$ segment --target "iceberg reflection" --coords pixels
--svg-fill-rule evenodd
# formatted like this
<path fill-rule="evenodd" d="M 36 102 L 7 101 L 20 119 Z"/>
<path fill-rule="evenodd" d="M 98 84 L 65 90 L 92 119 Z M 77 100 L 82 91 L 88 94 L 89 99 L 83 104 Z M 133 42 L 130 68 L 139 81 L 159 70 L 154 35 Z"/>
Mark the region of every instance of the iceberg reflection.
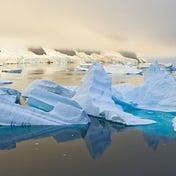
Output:
<path fill-rule="evenodd" d="M 86 126 L 69 126 L 71 127 L 65 126 L 34 126 L 23 128 L 25 127 L 6 127 L 0 126 L 0 150 L 7 150 L 16 148 L 16 144 L 23 141 L 33 139 L 38 139 L 47 137 L 51 137 L 55 139 L 57 143 L 71 141 L 76 139 L 80 139 L 84 140 L 91 156 L 94 159 L 100 158 L 106 150 L 111 144 L 111 138 L 112 134 L 124 132 L 134 130 L 141 131 L 145 142 L 147 143 L 148 148 L 154 150 L 152 151 L 157 151 L 159 144 L 167 144 L 168 141 L 176 139 L 176 134 L 173 129 L 168 127 L 168 126 L 172 125 L 170 119 L 173 115 L 169 113 L 164 113 L 162 114 L 158 112 L 153 113 L 153 119 L 160 117 L 161 123 L 145 126 L 127 127 L 124 125 L 108 122 L 104 120 L 91 117 L 91 124 Z M 140 110 L 140 111 L 133 112 L 141 115 L 145 113 Z M 165 121 L 163 124 L 163 120 Z"/>

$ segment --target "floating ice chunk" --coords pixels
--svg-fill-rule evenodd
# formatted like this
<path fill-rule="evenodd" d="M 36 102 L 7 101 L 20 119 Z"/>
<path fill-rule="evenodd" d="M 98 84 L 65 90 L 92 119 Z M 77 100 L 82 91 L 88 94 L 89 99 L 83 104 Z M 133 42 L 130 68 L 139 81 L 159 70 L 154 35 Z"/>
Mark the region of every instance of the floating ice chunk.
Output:
<path fill-rule="evenodd" d="M 3 69 L 2 72 L 9 73 L 13 73 L 20 74 L 22 71 L 22 69 L 11 69 L 9 70 Z"/>
<path fill-rule="evenodd" d="M 176 81 L 174 77 L 169 73 L 163 70 L 161 70 L 158 63 L 153 64 L 155 65 L 151 65 L 147 72 L 145 74 L 144 81 L 141 85 L 137 86 L 123 85 L 123 87 L 121 85 L 114 87 L 115 90 L 116 88 L 116 96 L 114 93 L 113 95 L 117 100 L 117 104 L 119 100 L 133 106 L 135 105 L 136 108 L 143 109 L 153 110 L 167 112 L 176 112 L 176 93 L 175 89 L 176 85 Z M 124 91 L 124 89 L 122 89 L 126 86 L 128 86 L 129 91 Z M 122 96 L 118 97 L 118 94 Z"/>
<path fill-rule="evenodd" d="M 125 112 L 123 112 L 122 108 L 119 107 L 115 105 L 114 101 L 112 99 L 111 82 L 111 78 L 107 75 L 104 69 L 100 64 L 94 63 L 93 64 L 91 68 L 87 73 L 84 78 L 83 78 L 81 87 L 79 89 L 73 98 L 76 101 L 83 107 L 88 114 L 97 117 L 105 118 L 107 120 L 111 121 L 128 125 L 133 125 L 150 124 L 155 123 L 155 121 L 147 119 L 142 119 Z"/>
<path fill-rule="evenodd" d="M 7 85 L 8 84 L 12 84 L 14 82 L 11 81 L 0 79 L 0 86 Z"/>
<path fill-rule="evenodd" d="M 49 112 L 45 112 L 35 108 L 20 106 L 22 105 L 15 104 L 7 100 L 0 98 L 0 125 L 9 126 L 18 126 L 39 125 L 83 125 L 88 124 L 89 120 L 86 114 L 83 110 L 76 107 L 68 104 L 64 104 L 64 102 L 58 102 L 55 106 L 53 110 Z"/>
<path fill-rule="evenodd" d="M 75 93 L 75 91 L 73 91 L 57 84 L 51 81 L 47 80 L 35 80 L 22 92 L 22 96 L 25 98 L 28 98 L 26 97 L 30 96 L 31 91 L 36 88 L 38 88 L 46 90 L 50 92 L 54 92 L 53 93 L 61 95 L 67 97 L 73 97 L 73 96 Z"/>
<path fill-rule="evenodd" d="M 0 88 L 0 97 L 7 100 L 11 102 L 18 103 L 19 104 L 20 103 L 20 99 L 21 93 L 18 91 L 13 89 L 7 88 Z"/>

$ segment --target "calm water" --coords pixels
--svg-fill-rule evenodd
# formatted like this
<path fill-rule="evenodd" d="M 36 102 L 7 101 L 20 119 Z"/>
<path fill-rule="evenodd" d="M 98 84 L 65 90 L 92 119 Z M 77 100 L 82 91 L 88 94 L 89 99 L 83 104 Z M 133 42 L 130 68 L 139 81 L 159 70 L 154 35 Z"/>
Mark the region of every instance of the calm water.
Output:
<path fill-rule="evenodd" d="M 72 127 L 68 128 L 64 127 L 32 127 L 26 128 L 18 127 L 14 128 L 0 127 L 0 175 L 10 175 L 17 176 L 22 175 L 27 176 L 36 175 L 51 176 L 58 175 L 69 176 L 73 175 L 78 176 L 92 176 L 96 175 L 107 176 L 115 175 L 124 176 L 146 176 L 150 175 L 169 176 L 176 176 L 176 135 L 171 127 L 170 119 L 173 118 L 174 114 L 153 112 L 151 111 L 147 112 L 135 110 L 133 113 L 144 117 L 149 116 L 153 119 L 160 118 L 159 126 L 153 125 L 142 127 L 127 127 L 103 121 L 95 118 L 91 118 L 92 122 L 89 126 L 83 127 Z M 73 71 L 74 65 L 26 65 L 20 66 L 10 65 L 9 68 L 21 67 L 23 70 L 22 74 L 15 74 L 1 73 L 1 78 L 12 80 L 14 84 L 7 86 L 22 91 L 33 79 L 49 79 L 64 85 L 79 85 L 80 79 L 85 75 L 82 73 L 76 73 Z M 137 84 L 144 78 L 140 77 L 124 76 L 113 75 L 113 83 L 126 82 L 133 82 Z"/>

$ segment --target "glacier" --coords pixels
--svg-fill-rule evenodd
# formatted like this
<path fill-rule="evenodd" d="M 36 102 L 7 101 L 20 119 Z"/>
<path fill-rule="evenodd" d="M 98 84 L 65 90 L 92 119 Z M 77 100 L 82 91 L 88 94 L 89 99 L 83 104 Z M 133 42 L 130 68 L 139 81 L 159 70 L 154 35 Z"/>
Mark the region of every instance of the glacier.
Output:
<path fill-rule="evenodd" d="M 164 70 L 161 70 L 159 65 L 156 61 L 156 63 L 151 65 L 144 75 L 144 81 L 138 86 L 137 86 L 130 84 L 123 84 L 115 85 L 113 88 L 113 99 L 118 105 L 119 103 L 123 106 L 129 105 L 130 106 L 134 108 L 141 109 L 151 110 L 165 112 L 176 112 L 176 93 L 175 89 L 176 85 L 176 81 L 175 77 L 171 74 Z"/>
<path fill-rule="evenodd" d="M 121 107 L 116 105 L 113 100 L 112 97 L 112 84 L 111 79 L 106 73 L 102 65 L 98 64 L 99 63 L 94 62 L 92 66 L 82 80 L 81 86 L 73 97 L 73 101 L 74 100 L 80 104 L 80 105 L 87 113 L 88 114 L 92 116 L 103 118 L 109 121 L 120 123 L 127 125 L 142 125 L 151 124 L 155 123 L 155 121 L 148 119 L 143 119 L 141 118 L 128 113 L 124 112 Z"/>

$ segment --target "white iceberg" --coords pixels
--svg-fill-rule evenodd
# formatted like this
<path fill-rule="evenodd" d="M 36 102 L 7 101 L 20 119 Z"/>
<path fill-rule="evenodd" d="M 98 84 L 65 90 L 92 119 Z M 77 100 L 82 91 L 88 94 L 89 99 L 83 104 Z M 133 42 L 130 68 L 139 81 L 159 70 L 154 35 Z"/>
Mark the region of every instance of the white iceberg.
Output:
<path fill-rule="evenodd" d="M 45 90 L 46 90 L 53 93 L 67 97 L 73 97 L 73 96 L 75 93 L 74 89 L 73 91 L 62 86 L 61 86 L 58 84 L 48 80 L 34 80 L 22 93 L 22 97 L 27 98 L 29 96 L 30 96 L 31 91 L 35 89 L 35 88 L 39 88 Z"/>
<path fill-rule="evenodd" d="M 132 85 L 128 84 L 121 85 L 117 85 L 113 87 L 113 98 L 116 102 L 117 104 L 120 101 L 130 105 L 136 108 L 141 109 L 152 110 L 166 112 L 176 112 L 176 93 L 175 89 L 176 85 L 176 79 L 169 73 L 163 70 L 161 70 L 158 63 L 153 64 L 155 65 L 151 65 L 147 72 L 145 73 L 144 78 L 144 82 L 137 86 Z"/>
<path fill-rule="evenodd" d="M 106 73 L 104 69 L 101 65 L 94 62 L 91 68 L 87 73 L 84 78 L 83 78 L 81 87 L 78 90 L 73 98 L 74 100 L 78 102 L 83 109 L 90 115 L 97 117 L 104 118 L 107 120 L 114 122 L 121 123 L 127 125 L 139 125 L 150 124 L 155 123 L 155 121 L 148 119 L 143 119 L 132 115 L 123 111 L 121 107 L 116 105 L 112 99 L 111 79 Z"/>

